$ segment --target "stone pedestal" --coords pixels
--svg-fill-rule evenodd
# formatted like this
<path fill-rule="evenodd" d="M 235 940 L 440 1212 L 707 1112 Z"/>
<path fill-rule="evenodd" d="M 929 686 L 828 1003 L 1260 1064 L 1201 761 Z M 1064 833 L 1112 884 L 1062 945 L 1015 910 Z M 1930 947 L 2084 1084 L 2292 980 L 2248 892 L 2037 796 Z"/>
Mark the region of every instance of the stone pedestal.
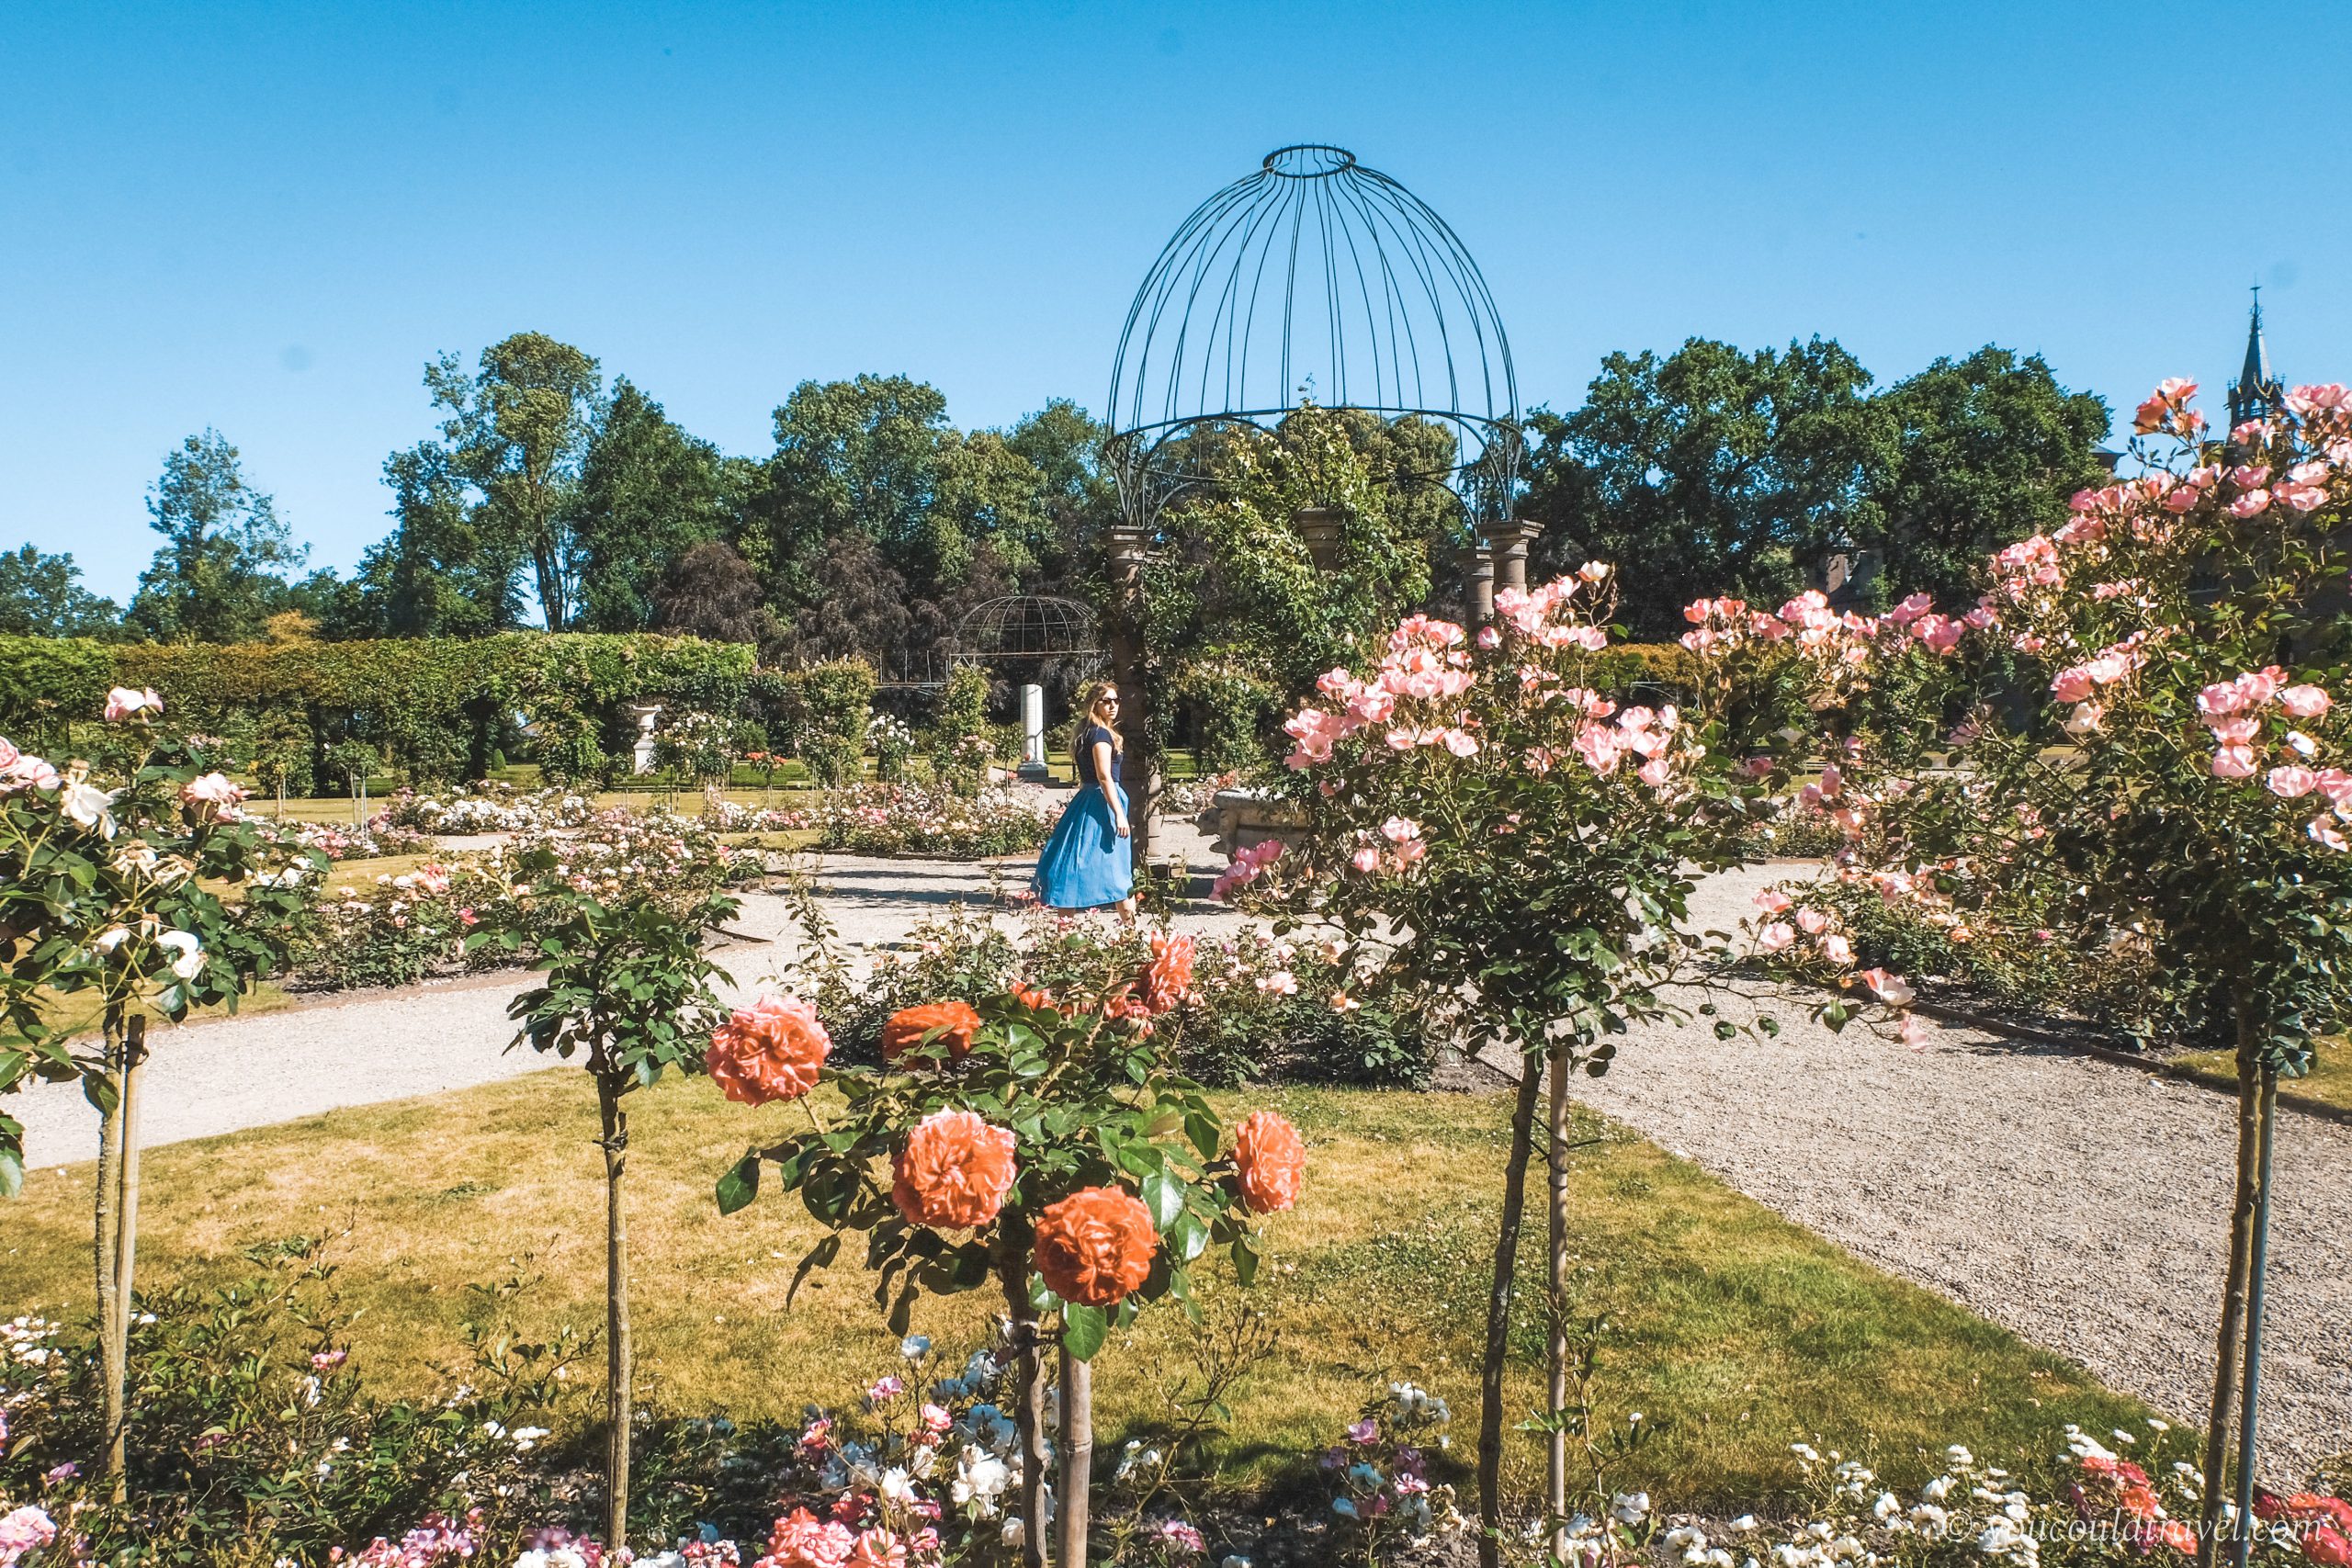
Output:
<path fill-rule="evenodd" d="M 1051 778 L 1046 757 L 1044 690 L 1041 684 L 1024 683 L 1020 689 L 1020 707 L 1023 737 L 1022 757 L 1016 772 L 1018 777 L 1027 782 L 1043 783 Z"/>
<path fill-rule="evenodd" d="M 626 704 L 626 709 L 635 723 L 637 731 L 632 746 L 632 773 L 640 775 L 654 772 L 656 745 L 653 731 L 662 708 L 659 704 Z"/>
<path fill-rule="evenodd" d="M 1457 563 L 1463 574 L 1464 588 L 1465 612 L 1473 627 L 1480 626 L 1493 621 L 1494 562 L 1484 547 L 1475 544 L 1457 550 Z"/>
<path fill-rule="evenodd" d="M 1291 801 L 1253 789 L 1237 788 L 1218 792 L 1196 818 L 1197 829 L 1213 840 L 1212 848 L 1230 860 L 1235 853 L 1270 839 L 1281 840 L 1288 848 L 1300 842 L 1307 824 L 1304 811 Z"/>
<path fill-rule="evenodd" d="M 1532 544 L 1541 532 L 1540 525 L 1521 520 L 1504 520 L 1482 524 L 1478 532 L 1487 546 L 1493 563 L 1494 591 L 1515 590 L 1524 592 L 1527 587 L 1528 553 Z"/>

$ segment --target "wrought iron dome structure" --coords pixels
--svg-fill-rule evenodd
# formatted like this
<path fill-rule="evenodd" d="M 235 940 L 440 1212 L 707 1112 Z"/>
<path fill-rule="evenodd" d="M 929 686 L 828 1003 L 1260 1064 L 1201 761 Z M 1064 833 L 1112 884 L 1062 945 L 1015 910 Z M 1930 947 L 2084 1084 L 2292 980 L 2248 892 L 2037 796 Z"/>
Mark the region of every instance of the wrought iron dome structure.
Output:
<path fill-rule="evenodd" d="M 1215 193 L 1183 221 L 1147 276 L 1128 315 L 1114 363 L 1106 449 L 1129 526 L 1149 529 L 1161 507 L 1201 480 L 1199 434 L 1225 426 L 1272 428 L 1298 406 L 1303 389 L 1320 406 L 1359 409 L 1391 420 L 1413 415 L 1451 427 L 1457 460 L 1443 471 L 1404 477 L 1453 485 L 1473 518 L 1507 516 L 1521 453 L 1520 412 L 1507 335 L 1477 265 L 1442 218 L 1403 186 L 1340 147 L 1302 143 L 1268 153 L 1259 170 Z"/>
<path fill-rule="evenodd" d="M 974 607 L 958 622 L 954 656 L 956 662 L 990 665 L 998 663 L 1035 664 L 1068 659 L 1088 671 L 1100 661 L 1102 650 L 1096 645 L 1093 615 L 1086 605 L 1069 599 L 1045 595 L 1020 594 L 991 599 Z"/>

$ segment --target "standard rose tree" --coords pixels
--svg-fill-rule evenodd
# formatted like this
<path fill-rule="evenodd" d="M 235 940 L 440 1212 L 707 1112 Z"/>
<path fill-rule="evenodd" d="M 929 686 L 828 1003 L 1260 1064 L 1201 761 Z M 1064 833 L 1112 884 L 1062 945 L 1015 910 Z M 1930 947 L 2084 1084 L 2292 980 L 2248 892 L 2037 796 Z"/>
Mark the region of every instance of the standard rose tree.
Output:
<path fill-rule="evenodd" d="M 752 1105 L 797 1102 L 809 1125 L 750 1151 L 718 1184 L 719 1207 L 729 1213 L 753 1201 L 770 1168 L 828 1232 L 802 1261 L 798 1278 L 834 1260 L 845 1233 L 864 1232 L 878 1303 L 903 1334 L 919 1295 L 996 1287 L 1005 1298 L 1019 1384 L 1020 1507 L 1026 1562 L 1043 1563 L 1047 1505 L 1044 1348 L 1058 1344 L 1063 1403 L 1057 1527 L 1060 1562 L 1085 1561 L 1091 1452 L 1090 1363 L 1110 1331 L 1163 1295 L 1190 1303 L 1193 1269 L 1212 1247 L 1226 1249 L 1245 1285 L 1260 1258 L 1252 1217 L 1291 1208 L 1301 1188 L 1305 1147 L 1290 1124 L 1270 1110 L 1252 1113 L 1233 1140 L 1204 1092 L 1172 1067 L 1192 974 L 1192 939 L 1159 936 L 1140 973 L 1108 973 L 1054 996 L 1024 984 L 973 1005 L 945 1000 L 901 1010 L 883 1029 L 881 1068 L 828 1066 L 830 1040 L 812 1010 L 794 998 L 763 998 L 713 1032 L 708 1068 L 730 1098 Z"/>
<path fill-rule="evenodd" d="M 1497 622 L 1473 637 L 1463 626 L 1419 615 L 1401 621 L 1363 667 L 1332 669 L 1284 727 L 1296 743 L 1288 759 L 1311 829 L 1296 852 L 1238 862 L 1224 880 L 1227 892 L 1273 878 L 1285 884 L 1298 919 L 1336 926 L 1364 962 L 1383 966 L 1480 1043 L 1514 1051 L 1522 1060 L 1487 1315 L 1479 1462 L 1485 1562 L 1499 1551 L 1504 1362 L 1536 1104 L 1548 1077 L 1553 1386 L 1548 1513 L 1556 1544 L 1569 1517 L 1562 1407 L 1566 1391 L 1568 1076 L 1605 1070 L 1628 1023 L 1678 1015 L 1668 987 L 1688 977 L 1702 943 L 1681 929 L 1697 874 L 1742 856 L 1741 830 L 1765 815 L 1774 768 L 1750 766 L 1724 719 L 1740 673 L 1727 653 L 1694 649 L 1696 701 L 1687 708 L 1614 691 L 1609 649 L 1615 601 L 1611 569 L 1597 562 L 1556 581 L 1496 595 Z"/>
<path fill-rule="evenodd" d="M 151 1018 L 177 1021 L 198 1006 L 228 1007 L 279 962 L 282 929 L 300 914 L 325 861 L 305 851 L 290 858 L 237 808 L 243 793 L 195 740 L 174 741 L 159 729 L 164 703 L 153 690 L 114 689 L 105 705 L 125 765 L 106 777 L 79 759 L 60 768 L 0 739 L 0 1094 L 33 1079 L 76 1079 L 102 1116 L 95 1235 L 108 1470 L 121 1496 L 128 1412 L 124 1397 L 140 1188 L 137 1112 Z M 97 1052 L 75 1049 L 51 1019 L 58 996 L 94 998 L 102 1026 Z M 0 1195 L 15 1196 L 24 1175 L 21 1123 L 0 1112 Z M 242 894 L 233 907 L 219 895 L 229 885 Z"/>

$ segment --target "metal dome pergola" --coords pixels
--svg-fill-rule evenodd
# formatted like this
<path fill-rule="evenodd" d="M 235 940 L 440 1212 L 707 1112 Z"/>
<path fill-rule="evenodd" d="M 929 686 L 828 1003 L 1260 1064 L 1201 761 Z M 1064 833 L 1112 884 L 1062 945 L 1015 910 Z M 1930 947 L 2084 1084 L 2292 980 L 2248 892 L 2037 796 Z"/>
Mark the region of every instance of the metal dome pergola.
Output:
<path fill-rule="evenodd" d="M 1077 601 L 1047 595 L 1020 594 L 988 600 L 966 614 L 958 623 L 953 659 L 957 664 L 1036 666 L 1057 660 L 1070 660 L 1087 671 L 1101 660 L 1102 649 L 1096 645 L 1093 612 Z"/>
<path fill-rule="evenodd" d="M 1322 407 L 1357 409 L 1388 420 L 1419 418 L 1446 426 L 1454 437 L 1453 463 L 1444 470 L 1399 478 L 1453 486 L 1472 521 L 1508 516 L 1521 458 L 1520 411 L 1507 336 L 1478 266 L 1442 217 L 1400 185 L 1338 147 L 1302 143 L 1268 153 L 1259 170 L 1212 195 L 1183 221 L 1147 276 L 1128 315 L 1114 361 L 1106 446 L 1127 526 L 1149 535 L 1166 504 L 1205 480 L 1202 434 L 1238 426 L 1272 430 L 1299 406 L 1303 388 Z"/>

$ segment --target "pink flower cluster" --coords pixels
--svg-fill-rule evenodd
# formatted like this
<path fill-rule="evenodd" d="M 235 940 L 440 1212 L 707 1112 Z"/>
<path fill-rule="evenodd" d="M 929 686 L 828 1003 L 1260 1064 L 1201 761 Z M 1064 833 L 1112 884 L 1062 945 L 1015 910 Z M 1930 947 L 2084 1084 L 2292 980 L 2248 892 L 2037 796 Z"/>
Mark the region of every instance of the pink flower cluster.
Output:
<path fill-rule="evenodd" d="M 1216 877 L 1211 887 L 1211 897 L 1220 902 L 1228 900 L 1234 893 L 1258 880 L 1283 852 L 1283 845 L 1280 840 L 1267 839 L 1256 844 L 1244 847 L 1235 852 L 1227 869 Z"/>
<path fill-rule="evenodd" d="M 1285 761 L 1296 770 L 1329 761 L 1336 743 L 1368 727 L 1391 724 L 1400 698 L 1432 704 L 1461 697 L 1476 683 L 1476 676 L 1463 645 L 1466 636 L 1460 626 L 1418 615 L 1399 624 L 1389 637 L 1389 649 L 1371 681 L 1362 681 L 1345 669 L 1334 669 L 1317 679 L 1318 691 L 1339 705 L 1336 712 L 1306 706 L 1285 722 L 1284 728 L 1297 744 Z M 1389 748 L 1401 753 L 1421 746 L 1442 746 L 1458 757 L 1476 755 L 1479 741 L 1458 723 L 1425 725 L 1397 724 L 1386 730 Z"/>

